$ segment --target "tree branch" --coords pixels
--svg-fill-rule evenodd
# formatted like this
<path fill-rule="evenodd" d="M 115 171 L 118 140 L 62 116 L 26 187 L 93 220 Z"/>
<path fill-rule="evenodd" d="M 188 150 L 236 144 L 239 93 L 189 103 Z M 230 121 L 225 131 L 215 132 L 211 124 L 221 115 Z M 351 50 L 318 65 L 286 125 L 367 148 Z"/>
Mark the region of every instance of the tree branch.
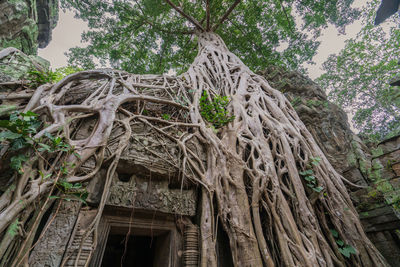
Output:
<path fill-rule="evenodd" d="M 190 22 L 196 26 L 198 28 L 203 31 L 205 31 L 205 30 L 197 20 L 184 12 L 184 11 L 175 5 L 169 0 L 165 0 L 169 5 L 184 17 Z"/>
<path fill-rule="evenodd" d="M 282 0 L 279 0 L 280 4 L 281 7 L 285 15 L 286 19 L 288 23 L 289 29 L 293 34 L 294 32 L 292 28 L 292 25 L 290 21 L 284 5 L 283 6 Z"/>
<path fill-rule="evenodd" d="M 234 9 L 241 1 L 242 0 L 236 0 L 232 5 L 222 17 L 219 21 L 212 29 L 213 32 L 221 25 Z"/>
<path fill-rule="evenodd" d="M 193 34 L 194 32 L 193 30 L 187 31 L 170 31 L 162 28 L 148 20 L 143 17 L 144 21 L 151 27 L 162 32 L 170 34 L 183 34 L 181 35 Z"/>

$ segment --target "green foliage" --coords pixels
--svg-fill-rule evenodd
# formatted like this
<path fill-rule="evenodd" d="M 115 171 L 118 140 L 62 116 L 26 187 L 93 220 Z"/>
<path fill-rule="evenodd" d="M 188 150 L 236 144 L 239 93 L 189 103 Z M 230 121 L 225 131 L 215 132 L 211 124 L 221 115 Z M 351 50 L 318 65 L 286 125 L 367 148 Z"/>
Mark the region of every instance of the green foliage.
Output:
<path fill-rule="evenodd" d="M 53 82 L 55 78 L 56 77 L 54 72 L 50 70 L 44 72 L 36 70 L 30 70 L 28 73 L 27 79 L 31 81 L 30 82 L 29 86 L 32 87 L 37 87 L 43 84 L 49 83 L 53 83 Z"/>
<path fill-rule="evenodd" d="M 0 127 L 7 130 L 0 132 L 0 140 L 1 144 L 6 143 L 11 151 L 16 151 L 27 147 L 31 147 L 35 142 L 33 136 L 37 131 L 41 124 L 41 123 L 38 119 L 38 115 L 29 111 L 25 113 L 19 112 L 15 112 L 11 113 L 9 120 L 0 120 Z M 29 157 L 23 154 L 18 154 L 10 158 L 10 167 L 15 170 L 21 173 L 23 172 L 22 167 L 23 162 L 27 161 Z"/>
<path fill-rule="evenodd" d="M 392 205 L 395 210 L 400 211 L 400 192 L 396 192 L 398 193 L 392 198 Z"/>
<path fill-rule="evenodd" d="M 294 108 L 295 108 L 302 103 L 302 101 L 300 97 L 298 96 L 297 96 L 293 98 L 290 102 L 293 107 Z"/>
<path fill-rule="evenodd" d="M 0 132 L 0 139 L 1 145 L 7 145 L 11 151 L 19 151 L 25 148 L 32 148 L 40 152 L 52 153 L 59 152 L 65 152 L 68 154 L 73 154 L 79 157 L 79 156 L 70 145 L 64 142 L 62 137 L 59 136 L 55 137 L 49 133 L 45 133 L 43 138 L 39 139 L 34 138 L 34 137 L 42 123 L 39 119 L 37 114 L 30 111 L 25 113 L 16 111 L 16 112 L 11 113 L 9 120 L 0 120 L 0 128 L 6 129 Z M 22 164 L 28 160 L 30 157 L 23 152 L 21 152 L 11 157 L 10 162 L 10 167 L 20 173 L 23 173 Z"/>
<path fill-rule="evenodd" d="M 375 158 L 380 156 L 384 154 L 384 152 L 382 148 L 380 147 L 376 147 L 378 148 L 371 149 L 372 157 Z"/>
<path fill-rule="evenodd" d="M 71 201 L 73 199 L 77 199 L 85 204 L 89 193 L 88 192 L 83 186 L 81 183 L 77 183 L 73 184 L 65 180 L 62 180 L 57 182 L 56 186 L 62 194 L 62 197 L 56 196 L 50 196 L 50 198 L 56 198 L 54 199 L 60 198 L 67 201 Z"/>
<path fill-rule="evenodd" d="M 345 256 L 345 257 L 350 258 L 351 254 L 356 254 L 357 252 L 354 247 L 350 246 L 352 245 L 348 245 L 344 246 L 343 244 L 343 246 L 339 248 L 340 253 Z M 342 243 L 344 244 L 343 241 Z"/>
<path fill-rule="evenodd" d="M 163 120 L 170 120 L 171 116 L 170 114 L 163 114 L 161 115 Z"/>
<path fill-rule="evenodd" d="M 81 157 L 74 150 L 74 148 L 64 141 L 62 137 L 58 136 L 54 136 L 49 133 L 45 132 L 43 138 L 37 139 L 34 137 L 42 123 L 39 119 L 37 114 L 30 111 L 25 113 L 19 112 L 13 112 L 10 116 L 9 120 L 0 120 L 0 128 L 6 129 L 0 133 L 0 142 L 9 146 L 10 150 L 21 153 L 11 156 L 10 163 L 10 167 L 19 173 L 23 173 L 23 163 L 29 160 L 29 156 L 19 151 L 24 148 L 32 148 L 37 153 L 45 153 L 49 154 L 54 153 L 65 153 L 64 159 L 66 159 L 68 155 L 74 154 L 77 158 Z M 62 194 L 64 200 L 71 200 L 71 196 L 85 203 L 88 193 L 84 187 L 79 183 L 72 184 L 63 179 L 62 179 L 56 183 L 56 186 Z M 75 167 L 74 164 L 65 161 L 63 161 L 58 169 L 60 175 L 67 175 L 70 169 Z M 54 174 L 50 173 L 45 174 L 41 171 L 38 171 L 42 181 L 50 178 Z M 50 196 L 50 198 L 60 198 L 57 196 Z"/>
<path fill-rule="evenodd" d="M 314 175 L 314 171 L 312 170 L 312 166 L 318 166 L 320 161 L 321 161 L 321 158 L 317 157 L 310 157 L 310 162 L 311 163 L 307 164 L 307 169 L 304 171 L 299 172 L 300 175 L 304 177 L 302 178 L 306 181 L 306 185 L 314 191 L 318 193 L 319 193 L 324 189 L 322 186 L 318 186 L 317 180 L 316 179 Z"/>
<path fill-rule="evenodd" d="M 34 69 L 29 71 L 28 74 L 27 79 L 31 81 L 30 84 L 31 87 L 37 87 L 43 84 L 50 83 L 55 83 L 59 81 L 65 77 L 69 75 L 83 70 L 84 69 L 72 66 L 65 66 L 67 67 L 62 67 L 58 68 L 54 71 L 50 70 L 43 72 Z"/>
<path fill-rule="evenodd" d="M 345 256 L 346 258 L 350 258 L 351 256 L 351 254 L 356 254 L 357 252 L 354 247 L 345 243 L 344 241 L 339 238 L 339 233 L 334 229 L 330 229 L 330 231 L 332 235 L 335 239 L 335 241 L 339 248 L 338 248 L 341 254 Z"/>
<path fill-rule="evenodd" d="M 179 73 L 187 68 L 196 55 L 196 38 L 184 33 L 192 30 L 191 24 L 186 23 L 186 19 L 176 13 L 165 1 L 159 0 L 116 1 L 62 0 L 60 5 L 64 8 L 74 9 L 78 17 L 88 22 L 89 30 L 82 35 L 82 40 L 90 43 L 86 48 L 75 47 L 68 52 L 69 62 L 84 68 L 94 68 L 97 61 L 102 66 L 110 65 L 114 68 L 121 69 L 135 73 L 163 73 L 171 69 L 175 70 Z M 279 1 L 255 0 L 241 1 L 232 13 L 227 21 L 217 29 L 216 33 L 222 37 L 230 50 L 237 55 L 241 55 L 244 63 L 254 70 L 260 70 L 271 64 L 284 65 L 292 69 L 301 68 L 301 63 L 311 61 L 320 43 L 314 40 L 320 35 L 320 30 L 328 25 L 332 24 L 341 29 L 347 24 L 352 23 L 360 12 L 350 7 L 354 0 L 322 0 L 318 1 L 304 0 L 285 0 Z M 185 0 L 179 1 L 179 5 L 185 12 L 204 24 L 204 1 L 194 1 Z M 212 1 L 210 7 L 212 24 L 218 21 L 234 1 Z M 295 25 L 298 20 L 303 20 L 302 25 Z"/>
<path fill-rule="evenodd" d="M 228 113 L 227 107 L 229 103 L 229 100 L 227 96 L 223 96 L 215 95 L 210 101 L 210 98 L 206 91 L 204 91 L 200 99 L 200 112 L 203 118 L 207 121 L 211 123 L 215 128 L 219 128 L 227 124 L 235 119 L 235 116 L 229 116 L 229 111 Z"/>
<path fill-rule="evenodd" d="M 18 218 L 11 224 L 10 225 L 8 229 L 8 232 L 12 237 L 16 235 L 18 231 L 19 226 L 19 222 Z"/>
<path fill-rule="evenodd" d="M 364 27 L 354 39 L 348 40 L 344 49 L 337 55 L 331 55 L 322 67 L 327 72 L 318 78 L 317 82 L 329 92 L 329 98 L 347 111 L 355 112 L 352 121 L 361 134 L 374 142 L 387 138 L 400 133 L 400 88 L 389 86 L 389 81 L 400 72 L 400 65 L 398 65 L 399 55 L 400 29 L 397 22 L 393 23 L 389 33 L 385 33 L 382 27 L 372 25 L 377 7 L 381 0 L 373 0 L 362 14 Z"/>
<path fill-rule="evenodd" d="M 54 76 L 53 82 L 58 82 L 64 78 L 65 77 L 71 74 L 78 72 L 83 71 L 83 69 L 78 67 L 72 66 L 64 66 L 66 67 L 62 67 L 58 68 L 53 72 Z"/>

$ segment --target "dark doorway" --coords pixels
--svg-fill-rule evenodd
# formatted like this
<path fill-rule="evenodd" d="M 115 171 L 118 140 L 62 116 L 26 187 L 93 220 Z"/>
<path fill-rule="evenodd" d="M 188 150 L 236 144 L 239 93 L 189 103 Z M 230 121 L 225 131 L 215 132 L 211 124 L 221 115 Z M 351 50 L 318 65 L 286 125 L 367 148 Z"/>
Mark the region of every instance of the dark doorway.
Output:
<path fill-rule="evenodd" d="M 126 235 L 116 235 L 110 234 L 106 246 L 102 262 L 102 267 L 115 267 L 113 266 L 130 267 L 134 266 L 141 267 L 153 267 L 156 250 L 157 237 L 145 236 L 129 236 L 129 239 L 126 245 L 126 252 L 125 249 L 125 243 Z M 124 257 L 121 265 L 121 260 L 124 254 Z"/>

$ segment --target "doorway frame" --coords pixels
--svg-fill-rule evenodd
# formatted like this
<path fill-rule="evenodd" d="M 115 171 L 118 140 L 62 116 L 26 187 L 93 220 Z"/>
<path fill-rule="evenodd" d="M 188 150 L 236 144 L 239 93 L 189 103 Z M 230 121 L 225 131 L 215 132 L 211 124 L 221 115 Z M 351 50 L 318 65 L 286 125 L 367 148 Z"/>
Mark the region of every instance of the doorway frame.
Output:
<path fill-rule="evenodd" d="M 180 256 L 183 250 L 182 237 L 177 229 L 174 216 L 157 212 L 137 210 L 115 207 L 108 207 L 106 206 L 98 228 L 98 242 L 89 266 L 92 267 L 97 267 L 101 265 L 109 235 L 119 233 L 117 234 L 126 233 L 131 227 L 131 236 L 137 235 L 148 236 L 152 236 L 156 237 L 162 235 L 168 234 L 169 238 L 168 255 L 168 264 L 164 264 L 161 266 L 172 267 L 181 267 L 182 265 Z"/>

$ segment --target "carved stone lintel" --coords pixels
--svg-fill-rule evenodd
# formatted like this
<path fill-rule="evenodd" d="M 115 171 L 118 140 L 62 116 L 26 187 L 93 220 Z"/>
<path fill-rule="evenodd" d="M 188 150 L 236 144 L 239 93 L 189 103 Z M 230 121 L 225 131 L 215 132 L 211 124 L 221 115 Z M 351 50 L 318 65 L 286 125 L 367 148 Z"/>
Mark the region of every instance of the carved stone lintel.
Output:
<path fill-rule="evenodd" d="M 117 179 L 119 178 L 114 178 L 113 184 L 110 190 L 110 195 L 106 205 L 117 206 L 131 208 L 135 208 L 147 210 L 153 210 L 168 213 L 191 216 L 194 216 L 196 212 L 197 195 L 195 190 L 168 189 L 168 181 L 151 181 L 133 176 L 128 182 L 123 182 Z"/>

